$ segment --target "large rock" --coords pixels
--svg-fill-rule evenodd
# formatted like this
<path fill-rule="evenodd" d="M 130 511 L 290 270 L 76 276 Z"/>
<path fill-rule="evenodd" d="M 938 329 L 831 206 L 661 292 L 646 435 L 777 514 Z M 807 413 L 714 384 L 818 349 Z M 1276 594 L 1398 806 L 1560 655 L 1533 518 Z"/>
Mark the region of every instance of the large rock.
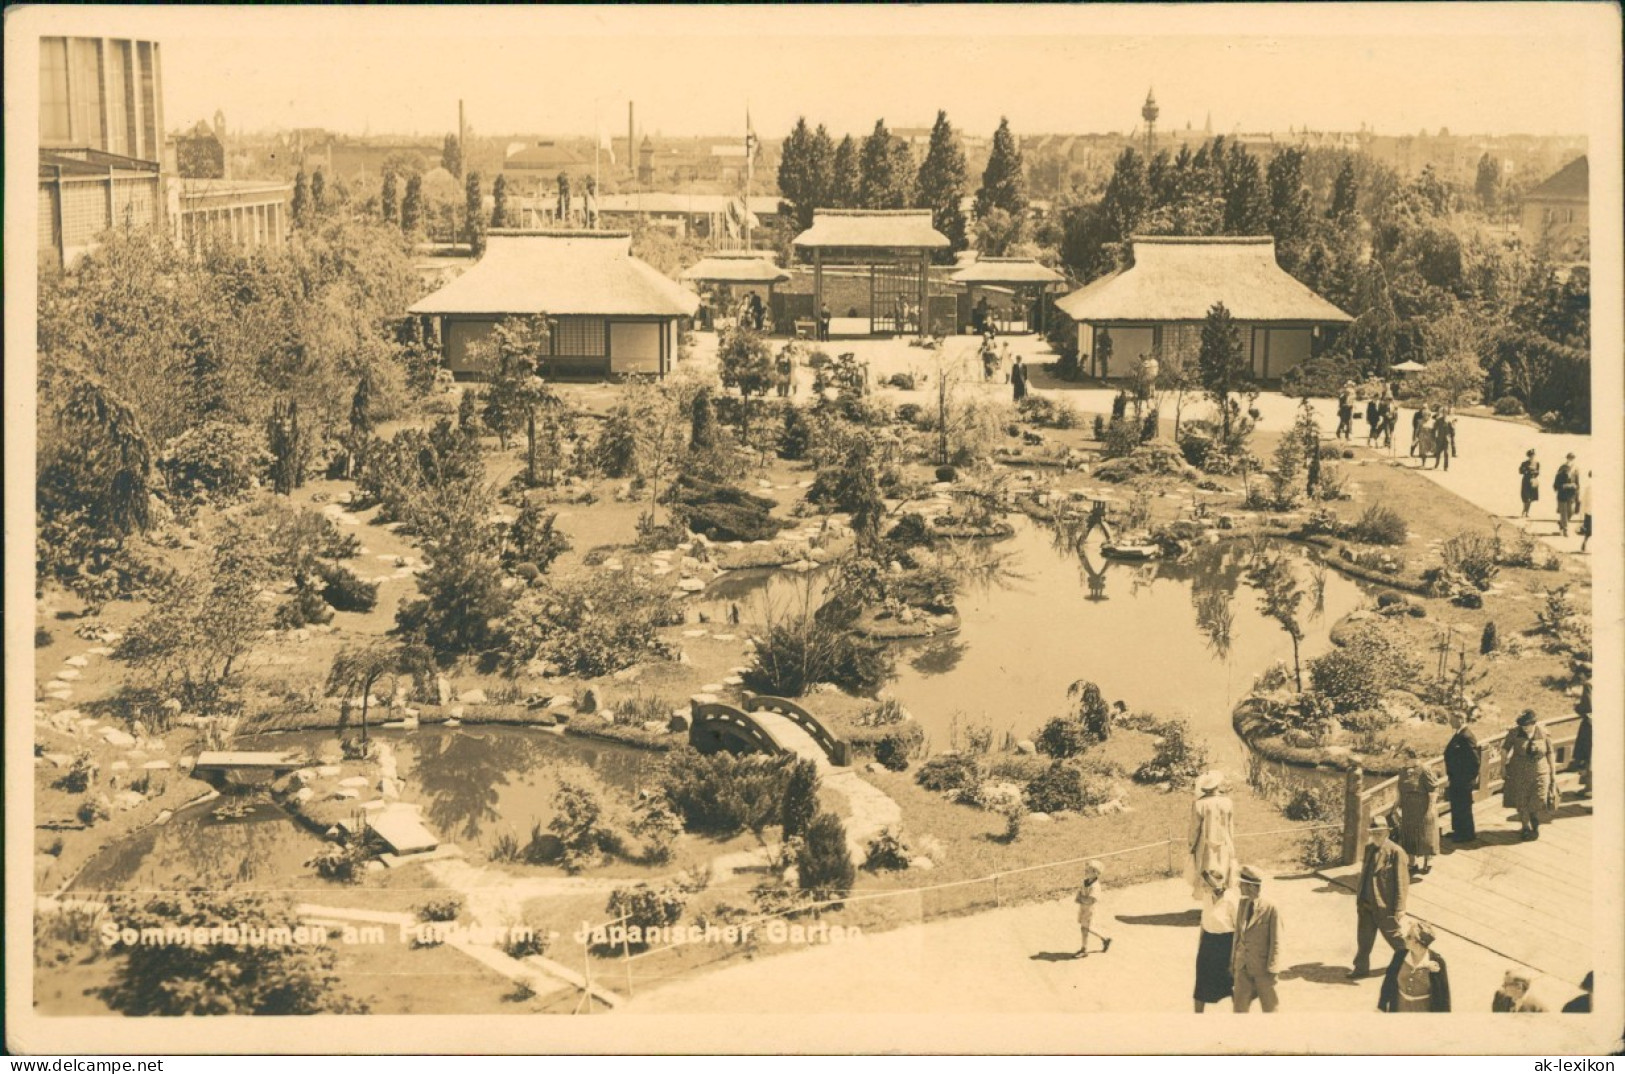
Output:
<path fill-rule="evenodd" d="M 488 704 L 488 696 L 482 688 L 467 689 L 458 694 L 458 701 L 464 704 Z"/>
<path fill-rule="evenodd" d="M 436 686 L 438 703 L 443 706 L 450 704 L 452 697 L 452 690 L 449 682 L 442 676 L 436 675 Z"/>
<path fill-rule="evenodd" d="M 102 727 L 99 732 L 102 738 L 110 745 L 116 748 L 130 749 L 135 747 L 137 741 L 135 737 L 127 732 L 111 727 Z"/>
<path fill-rule="evenodd" d="M 1026 755 L 1036 755 L 1036 744 L 1032 740 L 1026 739 L 1021 739 L 1016 742 L 1015 746 L 1017 754 Z"/>

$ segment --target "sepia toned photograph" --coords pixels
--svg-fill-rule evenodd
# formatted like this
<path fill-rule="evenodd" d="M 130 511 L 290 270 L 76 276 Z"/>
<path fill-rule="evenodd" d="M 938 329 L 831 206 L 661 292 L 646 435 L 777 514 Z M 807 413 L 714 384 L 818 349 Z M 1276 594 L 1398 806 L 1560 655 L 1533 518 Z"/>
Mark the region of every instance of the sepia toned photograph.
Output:
<path fill-rule="evenodd" d="M 13 7 L 6 12 L 6 1047 L 18 1053 L 943 1053 L 1612 1055 L 1625 1046 L 1625 619 L 1620 12 L 1613 4 L 362 8 Z"/>

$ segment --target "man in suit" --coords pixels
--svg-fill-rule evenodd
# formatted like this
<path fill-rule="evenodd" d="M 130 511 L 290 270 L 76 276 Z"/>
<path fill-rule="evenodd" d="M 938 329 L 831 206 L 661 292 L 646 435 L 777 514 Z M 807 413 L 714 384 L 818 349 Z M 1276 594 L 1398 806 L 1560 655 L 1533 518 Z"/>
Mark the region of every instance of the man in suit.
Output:
<path fill-rule="evenodd" d="M 1233 1008 L 1235 1012 L 1247 1014 L 1256 996 L 1265 1014 L 1277 1011 L 1276 977 L 1278 972 L 1281 929 L 1276 907 L 1261 895 L 1261 877 L 1252 867 L 1243 867 L 1239 874 L 1241 899 L 1237 914 L 1231 957 L 1231 971 L 1233 979 Z"/>
<path fill-rule="evenodd" d="M 1458 711 L 1451 714 L 1451 722 L 1456 731 L 1442 753 L 1447 779 L 1447 798 L 1449 803 L 1452 829 L 1451 840 L 1458 843 L 1470 841 L 1477 837 L 1473 811 L 1473 796 L 1478 784 L 1480 769 L 1479 744 L 1463 713 Z"/>
<path fill-rule="evenodd" d="M 1357 894 L 1357 951 L 1350 977 L 1358 978 L 1371 975 L 1370 958 L 1376 935 L 1380 932 L 1394 952 L 1404 952 L 1405 946 L 1399 917 L 1405 913 L 1408 898 L 1409 876 L 1409 857 L 1392 836 L 1393 817 L 1373 817 L 1369 842 L 1364 853 Z"/>

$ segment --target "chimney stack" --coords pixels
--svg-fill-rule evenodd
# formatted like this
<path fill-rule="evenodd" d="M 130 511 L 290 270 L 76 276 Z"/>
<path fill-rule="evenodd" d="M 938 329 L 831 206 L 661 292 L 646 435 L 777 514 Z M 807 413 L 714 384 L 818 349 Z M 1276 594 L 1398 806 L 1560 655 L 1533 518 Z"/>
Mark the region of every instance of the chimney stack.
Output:
<path fill-rule="evenodd" d="M 634 131 L 634 102 L 628 101 L 628 144 L 626 157 L 628 176 L 634 175 L 636 167 L 634 152 L 636 147 Z"/>

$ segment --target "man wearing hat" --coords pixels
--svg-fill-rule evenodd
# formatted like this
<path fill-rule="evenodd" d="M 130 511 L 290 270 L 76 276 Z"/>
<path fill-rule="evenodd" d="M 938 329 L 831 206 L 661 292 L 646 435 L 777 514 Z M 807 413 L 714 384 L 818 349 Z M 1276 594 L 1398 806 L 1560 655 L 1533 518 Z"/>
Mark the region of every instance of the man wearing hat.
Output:
<path fill-rule="evenodd" d="M 1350 977 L 1359 978 L 1371 975 L 1370 958 L 1376 936 L 1379 932 L 1396 953 L 1406 950 L 1403 935 L 1398 918 L 1405 913 L 1408 900 L 1409 874 L 1409 857 L 1392 836 L 1393 817 L 1374 816 L 1370 829 L 1370 840 L 1365 848 L 1357 893 L 1357 951 Z"/>
<path fill-rule="evenodd" d="M 1479 782 L 1481 763 L 1478 740 L 1468 724 L 1467 715 L 1458 710 L 1451 713 L 1450 721 L 1455 731 L 1443 751 L 1452 829 L 1451 839 L 1456 842 L 1469 842 L 1477 837 L 1473 811 L 1473 796 Z"/>
<path fill-rule="evenodd" d="M 1576 464 L 1576 456 L 1570 452 L 1555 476 L 1553 486 L 1557 499 L 1559 530 L 1562 535 L 1567 536 L 1570 521 L 1577 511 L 1579 504 L 1581 483 Z"/>
<path fill-rule="evenodd" d="M 1276 907 L 1261 895 L 1262 877 L 1251 867 L 1243 866 L 1239 874 L 1241 898 L 1237 914 L 1230 964 L 1233 981 L 1233 1010 L 1238 1013 L 1247 1013 L 1256 996 L 1265 1014 L 1277 1011 L 1276 977 L 1278 972 L 1281 929 Z"/>

